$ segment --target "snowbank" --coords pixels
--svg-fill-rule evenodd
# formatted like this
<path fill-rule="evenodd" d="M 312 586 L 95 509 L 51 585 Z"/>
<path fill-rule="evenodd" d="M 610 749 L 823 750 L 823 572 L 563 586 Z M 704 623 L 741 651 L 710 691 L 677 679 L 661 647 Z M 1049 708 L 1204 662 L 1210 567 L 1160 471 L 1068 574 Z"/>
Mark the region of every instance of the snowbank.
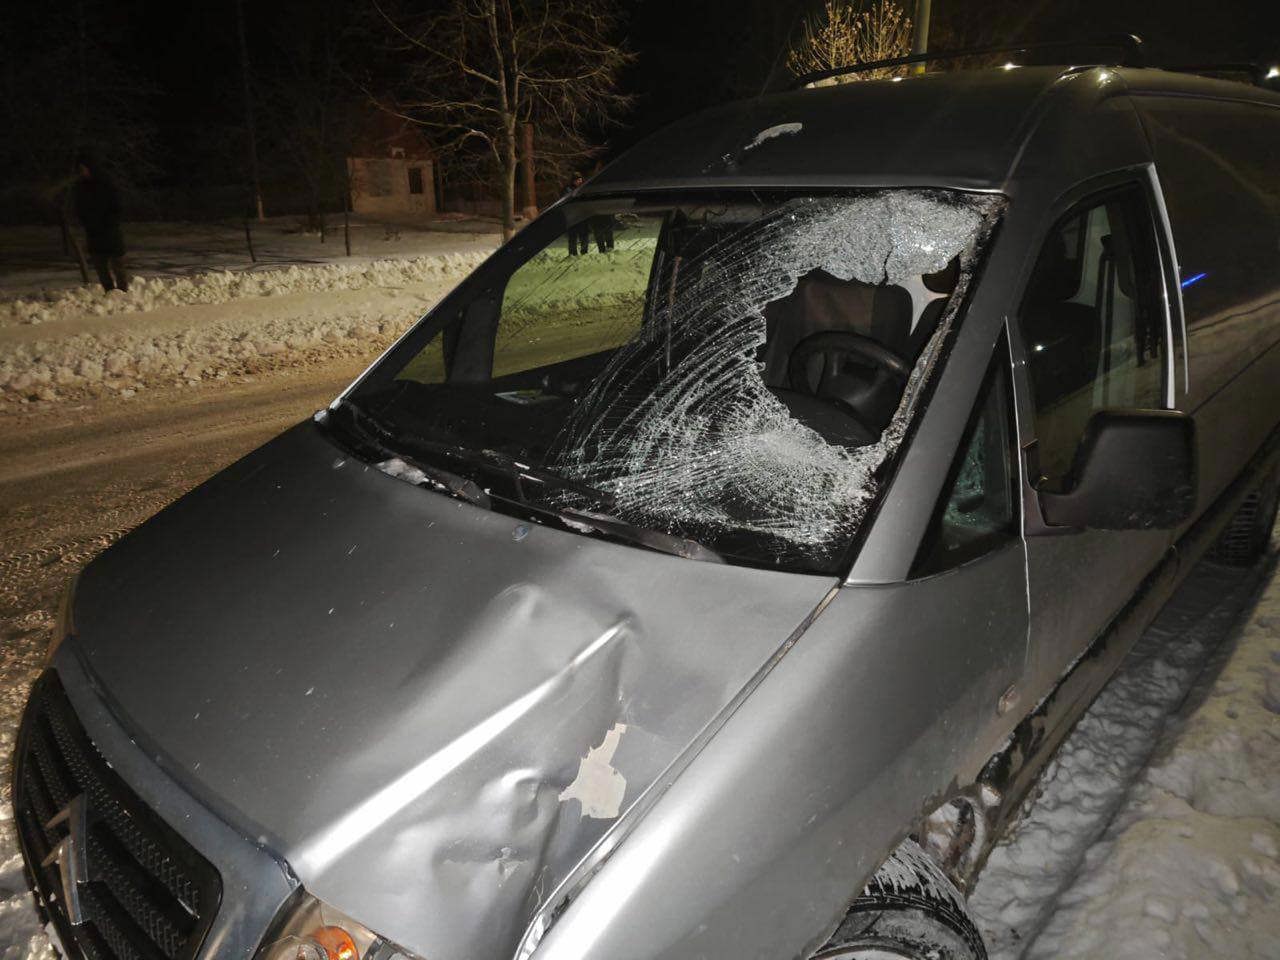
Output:
<path fill-rule="evenodd" d="M 70 290 L 50 291 L 40 296 L 0 301 L 0 327 L 15 323 L 40 324 L 82 315 L 102 316 L 154 310 L 162 306 L 222 303 L 237 299 L 297 293 L 400 286 L 437 279 L 458 279 L 479 265 L 489 250 L 400 259 L 388 259 L 251 271 L 213 271 L 189 277 L 136 277 L 127 292 L 114 291 L 107 295 L 98 286 L 83 286 Z"/>
<path fill-rule="evenodd" d="M 484 260 L 487 250 L 407 259 L 246 273 L 216 272 L 189 278 L 140 279 L 123 295 L 84 287 L 42 300 L 16 300 L 0 305 L 0 316 L 8 317 L 8 332 L 0 319 L 0 397 L 16 401 L 73 399 L 110 390 L 126 397 L 149 385 L 190 383 L 324 360 L 373 356 L 406 329 L 450 287 Z M 49 323 L 48 338 L 24 325 Z"/>
<path fill-rule="evenodd" d="M 1243 631 L 1238 645 L 1204 699 L 1176 720 L 1100 843 L 1090 850 L 1075 881 L 1037 944 L 1034 957 L 1080 958 L 1105 956 L 1119 960 L 1157 955 L 1175 960 L 1194 960 L 1201 957 L 1280 958 L 1280 591 L 1273 586 L 1262 598 Z"/>
<path fill-rule="evenodd" d="M 1272 583 L 1243 627 L 1236 619 L 1252 598 L 1260 575 L 1202 566 L 1143 638 L 1127 663 L 1068 738 L 1044 779 L 1042 790 L 1012 834 L 996 848 L 970 900 L 993 958 L 1108 958 L 1280 958 L 1280 780 L 1280 584 Z M 1226 664 L 1206 690 L 1194 691 L 1198 675 L 1215 656 Z"/>

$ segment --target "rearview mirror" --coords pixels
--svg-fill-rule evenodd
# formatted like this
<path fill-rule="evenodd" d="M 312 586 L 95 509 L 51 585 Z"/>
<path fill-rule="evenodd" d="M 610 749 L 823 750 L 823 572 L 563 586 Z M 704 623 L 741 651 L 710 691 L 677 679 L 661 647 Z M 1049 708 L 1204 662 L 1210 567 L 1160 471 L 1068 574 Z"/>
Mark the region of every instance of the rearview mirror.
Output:
<path fill-rule="evenodd" d="M 1194 419 L 1176 411 L 1106 410 L 1094 413 L 1087 425 L 1064 492 L 1039 492 L 1042 517 L 1048 525 L 1113 530 L 1169 529 L 1190 518 L 1196 504 L 1197 474 Z"/>

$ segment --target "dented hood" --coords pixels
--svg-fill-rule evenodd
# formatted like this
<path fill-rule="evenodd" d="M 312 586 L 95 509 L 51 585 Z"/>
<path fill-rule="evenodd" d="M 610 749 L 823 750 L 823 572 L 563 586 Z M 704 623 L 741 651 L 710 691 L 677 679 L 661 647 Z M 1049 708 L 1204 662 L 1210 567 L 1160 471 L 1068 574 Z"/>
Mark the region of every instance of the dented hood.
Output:
<path fill-rule="evenodd" d="M 686 560 L 538 526 L 516 539 L 517 521 L 408 484 L 345 456 L 308 422 L 245 458 L 125 538 L 84 571 L 74 610 L 77 635 L 68 648 L 83 661 L 118 717 L 171 775 L 229 821 L 285 858 L 307 889 L 389 938 L 432 960 L 512 955 L 529 921 L 558 885 L 764 666 L 834 584 L 834 580 Z"/>

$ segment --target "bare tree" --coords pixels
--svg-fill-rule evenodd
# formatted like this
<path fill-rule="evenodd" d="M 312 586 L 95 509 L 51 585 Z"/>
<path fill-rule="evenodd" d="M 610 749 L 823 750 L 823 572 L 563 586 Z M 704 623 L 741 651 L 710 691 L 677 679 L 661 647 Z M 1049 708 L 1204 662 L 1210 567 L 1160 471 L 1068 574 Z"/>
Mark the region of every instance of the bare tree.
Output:
<path fill-rule="evenodd" d="M 800 38 L 788 53 L 788 66 L 796 76 L 863 63 L 909 55 L 912 41 L 912 21 L 897 4 L 888 0 L 873 0 L 866 4 L 844 0 L 825 0 L 822 12 L 806 20 Z M 905 75 L 907 67 L 865 71 L 819 81 L 821 85 Z"/>
<path fill-rule="evenodd" d="M 504 237 L 513 235 L 522 124 L 532 123 L 538 137 L 538 163 L 544 168 L 587 158 L 594 152 L 594 142 L 630 101 L 617 90 L 618 73 L 632 58 L 615 39 L 620 23 L 614 5 L 605 0 L 446 0 L 441 10 L 417 15 L 390 7 L 391 0 L 372 0 L 386 25 L 401 69 L 389 84 L 393 95 L 377 98 L 382 107 L 428 128 L 437 151 L 464 163 L 468 158 L 488 160 L 500 173 Z"/>

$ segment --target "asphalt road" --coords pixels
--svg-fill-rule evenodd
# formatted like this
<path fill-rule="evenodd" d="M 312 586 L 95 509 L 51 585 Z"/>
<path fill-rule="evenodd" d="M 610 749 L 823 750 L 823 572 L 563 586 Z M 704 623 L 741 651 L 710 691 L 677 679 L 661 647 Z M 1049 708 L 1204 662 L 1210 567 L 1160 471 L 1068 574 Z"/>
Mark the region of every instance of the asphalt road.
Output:
<path fill-rule="evenodd" d="M 363 364 L 347 362 L 324 367 L 313 367 L 254 383 L 215 383 L 193 388 L 159 390 L 127 400 L 112 399 L 85 406 L 42 404 L 0 414 L 0 791 L 8 809 L 8 766 L 16 718 L 30 682 L 39 671 L 61 589 L 71 574 L 118 537 L 226 465 L 324 405 L 357 375 Z M 0 838 L 0 853 L 7 848 L 8 837 Z"/>
<path fill-rule="evenodd" d="M 128 400 L 113 398 L 78 407 L 63 402 L 0 410 L 0 960 L 50 960 L 52 955 L 27 896 L 10 824 L 9 769 L 18 717 L 30 685 L 41 668 L 61 590 L 70 576 L 114 540 L 231 462 L 323 406 L 360 372 L 364 362 L 345 362 L 299 370 L 257 382 L 210 382 L 194 388 L 154 390 Z"/>

